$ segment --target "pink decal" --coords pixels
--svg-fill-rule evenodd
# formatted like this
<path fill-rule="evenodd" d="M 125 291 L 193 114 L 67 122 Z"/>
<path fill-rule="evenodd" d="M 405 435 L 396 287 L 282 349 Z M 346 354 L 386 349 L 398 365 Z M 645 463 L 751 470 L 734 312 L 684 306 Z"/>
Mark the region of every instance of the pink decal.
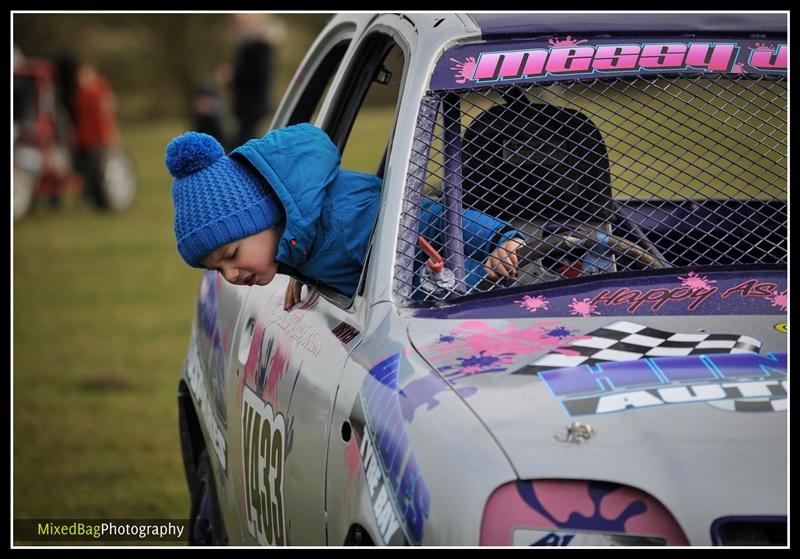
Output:
<path fill-rule="evenodd" d="M 445 335 L 439 335 L 438 340 L 422 345 L 417 348 L 449 381 L 455 381 L 469 376 L 493 373 L 505 373 L 514 363 L 516 355 L 526 355 L 543 351 L 549 351 L 571 356 L 580 355 L 577 350 L 558 346 L 567 344 L 572 341 L 589 339 L 589 336 L 578 336 L 577 332 L 560 325 L 557 320 L 540 321 L 527 328 L 515 329 L 514 324 L 508 324 L 501 328 L 495 328 L 477 320 L 462 321 L 457 328 Z M 418 351 L 412 348 L 405 351 L 409 353 Z"/>
<path fill-rule="evenodd" d="M 636 45 L 612 45 L 608 46 L 599 46 L 597 49 L 593 66 L 594 70 L 631 70 L 636 68 L 639 57 L 640 47 Z"/>
<path fill-rule="evenodd" d="M 596 310 L 596 305 L 592 303 L 590 299 L 585 298 L 578 302 L 574 297 L 569 305 L 571 315 L 579 315 L 583 317 L 590 317 L 592 313 L 598 315 L 602 314 Z"/>
<path fill-rule="evenodd" d="M 687 545 L 688 543 L 682 531 L 668 511 L 657 501 L 648 495 L 629 487 L 623 487 L 609 494 L 600 502 L 599 513 L 605 518 L 619 518 L 634 500 L 638 500 L 646 504 L 646 510 L 643 514 L 635 515 L 625 521 L 624 527 L 625 533 L 638 534 L 651 534 L 664 536 L 668 545 Z"/>
<path fill-rule="evenodd" d="M 728 71 L 732 68 L 738 48 L 732 44 L 691 43 L 686 58 L 686 64 L 696 68 L 705 68 L 709 71 Z"/>
<path fill-rule="evenodd" d="M 778 285 L 768 282 L 763 283 L 756 279 L 751 279 L 741 283 L 724 291 L 721 296 L 722 300 L 732 295 L 737 294 L 742 297 L 756 297 L 771 298 L 776 291 Z"/>
<path fill-rule="evenodd" d="M 499 70 L 499 64 L 504 57 L 502 57 L 503 53 L 483 53 L 480 57 L 475 70 L 473 79 L 480 80 L 493 80 L 498 78 Z"/>
<path fill-rule="evenodd" d="M 354 436 L 344 448 L 344 464 L 347 471 L 347 480 L 345 486 L 345 499 L 357 480 L 361 472 L 361 465 L 362 463 L 358 445 Z"/>
<path fill-rule="evenodd" d="M 678 275 L 678 279 L 682 281 L 682 286 L 697 289 L 707 289 L 711 288 L 711 283 L 716 283 L 716 280 L 708 280 L 706 276 L 700 276 L 691 271 L 690 271 L 686 278 L 679 276 Z"/>
<path fill-rule="evenodd" d="M 548 52 L 544 50 L 533 50 L 529 51 L 512 51 L 489 53 L 483 53 L 480 58 L 475 69 L 473 79 L 480 80 L 512 79 L 521 77 L 523 74 L 529 76 L 539 75 L 543 73 Z"/>
<path fill-rule="evenodd" d="M 769 44 L 761 43 L 756 43 L 753 49 L 760 50 L 767 50 L 771 51 L 775 48 L 773 44 L 767 45 Z"/>
<path fill-rule="evenodd" d="M 567 35 L 564 40 L 558 40 L 557 36 L 549 39 L 547 43 L 553 47 L 557 47 L 574 46 L 589 41 L 586 39 L 578 40 L 574 40 L 571 35 Z"/>
<path fill-rule="evenodd" d="M 569 521 L 571 514 L 577 513 L 585 517 L 591 517 L 596 507 L 588 495 L 586 482 L 576 482 L 572 483 L 535 483 L 535 490 L 538 500 L 545 506 L 548 513 L 559 523 L 565 523 Z"/>
<path fill-rule="evenodd" d="M 520 76 L 524 55 L 524 53 L 520 51 L 512 51 L 510 52 L 504 53 L 503 61 L 500 65 L 499 76 L 505 78 L 515 78 Z"/>
<path fill-rule="evenodd" d="M 476 61 L 474 57 L 467 57 L 464 62 L 458 60 L 450 57 L 450 61 L 456 65 L 449 69 L 456 71 L 456 83 L 462 84 L 469 80 L 471 80 L 475 70 L 476 65 Z"/>
<path fill-rule="evenodd" d="M 532 297 L 525 295 L 521 301 L 514 301 L 515 303 L 519 303 L 521 307 L 526 309 L 533 313 L 540 309 L 548 310 L 549 301 L 543 296 L 539 295 Z"/>
<path fill-rule="evenodd" d="M 651 69 L 658 68 L 681 68 L 684 64 L 684 58 L 687 48 L 685 44 L 648 44 L 643 47 L 641 55 L 640 64 L 641 68 Z"/>
<path fill-rule="evenodd" d="M 771 46 L 757 44 L 756 49 L 751 52 L 750 61 L 750 65 L 756 68 L 783 70 L 787 69 L 788 61 L 788 45 L 779 45 L 776 52 Z"/>
<path fill-rule="evenodd" d="M 548 56 L 548 52 L 544 50 L 533 50 L 526 52 L 527 58 L 523 69 L 522 74 L 526 76 L 537 76 L 544 73 L 544 69 Z"/>
<path fill-rule="evenodd" d="M 253 385 L 255 377 L 255 373 L 259 363 L 261 355 L 261 348 L 264 332 L 264 327 L 263 323 L 257 323 L 255 329 L 251 343 L 248 356 L 244 366 L 244 376 L 248 383 Z"/>
<path fill-rule="evenodd" d="M 461 374 L 464 376 L 470 376 L 475 374 L 481 371 L 481 369 L 482 369 L 480 365 L 474 365 L 472 366 L 466 366 L 461 369 Z"/>
<path fill-rule="evenodd" d="M 502 486 L 491 495 L 486 505 L 481 525 L 480 545 L 505 546 L 512 544 L 515 529 L 526 528 L 572 533 L 588 531 L 661 537 L 669 547 L 687 545 L 688 541 L 679 525 L 661 503 L 645 493 L 630 487 L 601 482 L 557 480 L 514 481 Z"/>
<path fill-rule="evenodd" d="M 783 293 L 775 293 L 772 297 L 767 299 L 772 303 L 772 306 L 779 307 L 783 312 L 787 311 L 788 307 L 788 300 L 787 289 Z"/>
<path fill-rule="evenodd" d="M 547 71 L 551 73 L 563 73 L 567 72 L 571 73 L 584 72 L 588 71 L 591 66 L 594 51 L 594 47 L 578 47 L 574 48 L 554 48 L 551 52 L 546 67 Z"/>
<path fill-rule="evenodd" d="M 509 353 L 525 355 L 557 346 L 563 340 L 559 337 L 550 335 L 548 326 L 557 325 L 559 321 L 546 321 L 538 322 L 525 329 L 515 330 L 513 324 L 508 324 L 505 329 L 496 329 L 480 321 L 465 321 L 460 324 L 458 333 L 464 337 L 465 343 L 476 355 L 484 351 L 494 355 Z M 587 337 L 569 336 L 567 340 L 587 339 Z"/>
<path fill-rule="evenodd" d="M 263 323 L 257 323 L 254 331 L 247 358 L 244 367 L 244 373 L 240 377 L 237 389 L 237 405 L 241 406 L 242 403 L 243 391 L 245 384 L 254 388 L 256 375 L 261 357 L 261 348 L 264 332 L 264 327 Z"/>
<path fill-rule="evenodd" d="M 522 526 L 554 529 L 557 525 L 540 513 L 530 507 L 520 496 L 514 482 L 499 487 L 490 497 L 484 509 L 479 542 L 480 546 L 507 546 L 512 544 L 513 530 Z"/>
<path fill-rule="evenodd" d="M 278 335 L 277 346 L 267 378 L 267 382 L 266 391 L 267 399 L 271 400 L 274 398 L 277 385 L 280 380 L 288 370 L 289 356 L 290 352 L 291 340 L 282 332 Z"/>
<path fill-rule="evenodd" d="M 647 291 L 643 291 L 626 288 L 621 288 L 616 291 L 604 290 L 600 291 L 590 302 L 594 305 L 603 304 L 607 306 L 612 305 L 627 304 L 627 312 L 634 313 L 644 304 L 650 304 L 653 311 L 657 311 L 671 301 L 693 300 L 686 309 L 694 310 L 717 291 L 717 287 L 690 287 L 685 284 L 680 287 L 670 289 L 662 288 L 654 288 Z M 692 282 L 699 282 L 699 279 L 692 278 Z"/>
<path fill-rule="evenodd" d="M 736 64 L 735 64 L 731 72 L 731 73 L 736 74 L 742 74 L 747 73 L 747 72 L 744 67 L 744 63 L 740 62 Z"/>

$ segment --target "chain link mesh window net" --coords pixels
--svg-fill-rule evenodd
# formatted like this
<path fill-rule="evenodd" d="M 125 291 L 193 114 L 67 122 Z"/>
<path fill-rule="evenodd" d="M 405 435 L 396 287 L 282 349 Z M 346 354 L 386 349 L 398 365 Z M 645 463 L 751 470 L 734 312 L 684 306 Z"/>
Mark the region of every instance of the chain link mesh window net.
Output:
<path fill-rule="evenodd" d="M 400 225 L 394 291 L 399 302 L 443 300 L 509 286 L 534 285 L 567 277 L 639 270 L 720 265 L 787 263 L 787 109 L 785 76 L 691 75 L 684 74 L 521 85 L 431 93 L 423 101 L 417 124 Z M 489 256 L 511 238 L 523 238 L 526 245 L 516 250 L 517 263 L 507 265 L 511 277 L 490 279 L 483 268 Z M 419 233 L 444 256 L 448 278 L 426 271 L 427 256 L 419 250 Z"/>

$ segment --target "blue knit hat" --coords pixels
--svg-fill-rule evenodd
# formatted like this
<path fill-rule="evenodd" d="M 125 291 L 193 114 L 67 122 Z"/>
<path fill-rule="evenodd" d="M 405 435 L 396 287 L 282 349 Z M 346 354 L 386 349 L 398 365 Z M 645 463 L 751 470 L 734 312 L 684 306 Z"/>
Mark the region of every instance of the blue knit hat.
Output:
<path fill-rule="evenodd" d="M 175 210 L 174 227 L 178 250 L 184 260 L 192 267 L 201 267 L 200 262 L 207 254 L 228 243 L 255 234 L 283 222 L 283 212 L 280 203 L 275 200 L 272 189 L 266 180 L 250 167 L 227 156 L 219 142 L 210 135 L 194 132 L 188 132 L 173 139 L 166 148 L 166 164 L 173 178 L 172 193 Z"/>

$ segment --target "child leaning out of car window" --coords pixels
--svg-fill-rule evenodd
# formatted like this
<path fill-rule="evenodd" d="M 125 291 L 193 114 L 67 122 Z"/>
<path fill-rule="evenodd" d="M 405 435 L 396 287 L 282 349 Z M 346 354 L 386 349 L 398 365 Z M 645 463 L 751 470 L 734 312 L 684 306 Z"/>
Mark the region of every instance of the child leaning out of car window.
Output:
<path fill-rule="evenodd" d="M 228 282 L 243 285 L 268 285 L 278 272 L 291 275 L 283 306 L 287 311 L 299 301 L 303 283 L 323 283 L 350 297 L 354 294 L 361 272 L 371 231 L 378 209 L 381 179 L 373 175 L 340 169 L 340 154 L 325 132 L 308 123 L 271 131 L 261 139 L 250 140 L 227 156 L 219 142 L 207 134 L 188 132 L 173 139 L 166 148 L 166 165 L 174 178 L 172 193 L 175 210 L 174 229 L 179 253 L 189 266 L 218 270 Z M 504 222 L 474 210 L 465 210 L 463 218 L 465 252 L 475 257 L 465 259 L 465 282 L 472 288 L 485 274 L 490 279 L 511 283 L 516 276 L 517 250 L 523 243 L 523 235 Z M 425 197 L 422 204 L 419 233 L 429 239 L 431 234 L 442 230 L 442 205 Z"/>

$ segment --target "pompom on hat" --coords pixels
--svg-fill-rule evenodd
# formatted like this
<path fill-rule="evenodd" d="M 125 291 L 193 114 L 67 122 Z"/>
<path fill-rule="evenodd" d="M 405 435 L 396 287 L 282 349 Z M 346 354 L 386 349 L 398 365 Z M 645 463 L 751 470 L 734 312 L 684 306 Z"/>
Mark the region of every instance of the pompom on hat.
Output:
<path fill-rule="evenodd" d="M 267 181 L 252 168 L 225 155 L 224 150 L 218 141 L 210 135 L 196 132 L 188 132 L 173 139 L 166 147 L 166 165 L 173 178 L 172 193 L 175 211 L 174 227 L 178 250 L 184 260 L 192 267 L 202 267 L 200 262 L 207 254 L 230 242 L 250 236 L 277 225 L 283 221 L 283 211 Z"/>

